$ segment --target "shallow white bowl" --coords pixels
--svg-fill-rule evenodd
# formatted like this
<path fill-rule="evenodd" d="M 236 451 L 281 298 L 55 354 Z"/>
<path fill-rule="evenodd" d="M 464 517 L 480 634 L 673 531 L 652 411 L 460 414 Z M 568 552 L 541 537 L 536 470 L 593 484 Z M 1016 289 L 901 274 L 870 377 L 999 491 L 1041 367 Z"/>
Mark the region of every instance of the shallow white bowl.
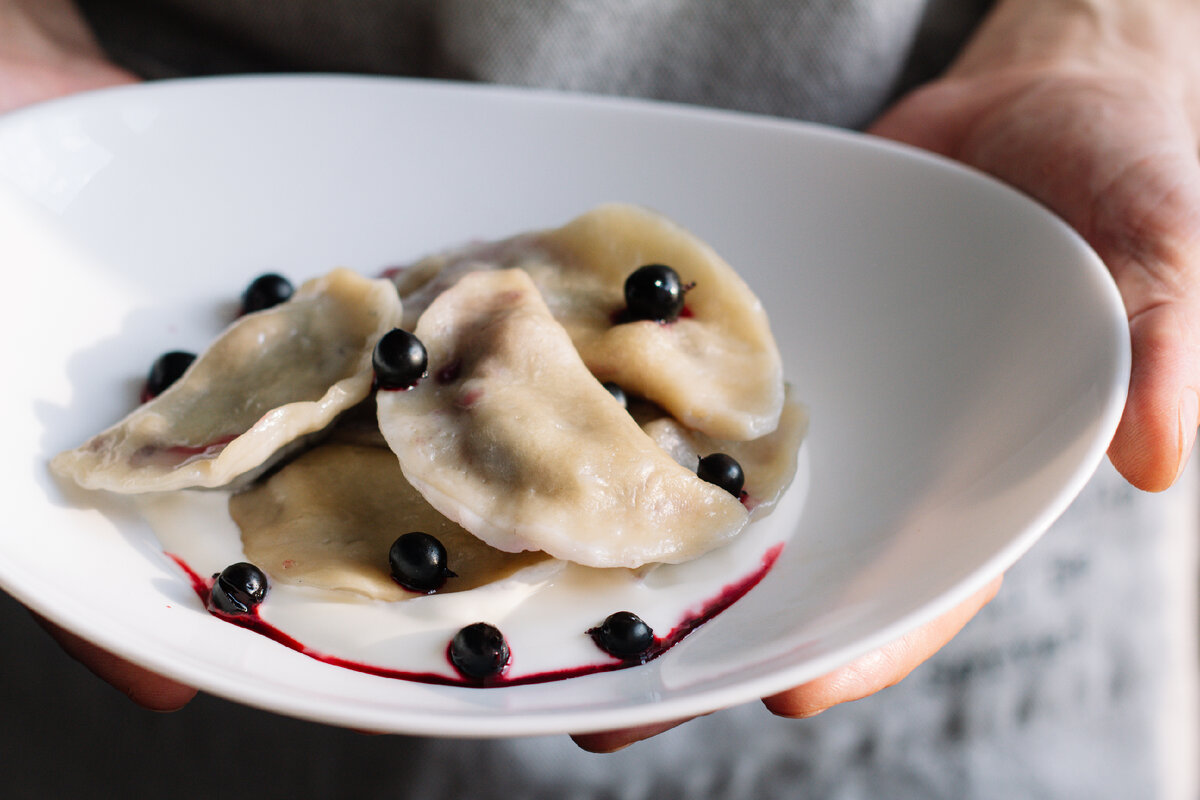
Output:
<path fill-rule="evenodd" d="M 783 121 L 638 102 L 401 80 L 303 76 L 172 82 L 113 90 L 53 103 L 0 119 L 0 256 L 11 282 L 1 301 L 8 386 L 1 401 L 9 432 L 1 460 L 7 521 L 0 529 L 0 585 L 42 614 L 120 654 L 202 689 L 274 711 L 364 729 L 448 735 L 493 736 L 604 729 L 692 715 L 775 692 L 825 672 L 950 608 L 1015 561 L 1072 500 L 1098 464 L 1118 421 L 1128 377 L 1127 329 L 1116 289 L 1096 256 L 1061 222 L 1014 191 L 947 162 L 865 137 Z M 72 491 L 50 478 L 45 461 L 123 415 L 150 360 L 169 348 L 193 349 L 215 333 L 213 318 L 254 274 L 275 269 L 301 279 L 342 263 L 369 273 L 464 240 L 556 225 L 602 201 L 630 201 L 659 209 L 710 242 L 742 273 L 768 306 L 790 378 L 811 408 L 809 500 L 791 546 L 765 581 L 731 609 L 648 666 L 542 685 L 483 690 L 421 685 L 330 667 L 209 616 L 142 521 L 125 504 Z"/>

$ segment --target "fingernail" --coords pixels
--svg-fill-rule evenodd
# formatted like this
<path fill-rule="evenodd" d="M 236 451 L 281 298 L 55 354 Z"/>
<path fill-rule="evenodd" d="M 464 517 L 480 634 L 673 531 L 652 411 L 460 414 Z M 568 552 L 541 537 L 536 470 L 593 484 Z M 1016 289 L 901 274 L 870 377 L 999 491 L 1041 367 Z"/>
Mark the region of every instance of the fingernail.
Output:
<path fill-rule="evenodd" d="M 1179 460 L 1176 478 L 1183 472 L 1188 462 L 1190 453 L 1200 421 L 1200 396 L 1195 389 L 1189 387 L 1182 392 L 1179 403 Z"/>

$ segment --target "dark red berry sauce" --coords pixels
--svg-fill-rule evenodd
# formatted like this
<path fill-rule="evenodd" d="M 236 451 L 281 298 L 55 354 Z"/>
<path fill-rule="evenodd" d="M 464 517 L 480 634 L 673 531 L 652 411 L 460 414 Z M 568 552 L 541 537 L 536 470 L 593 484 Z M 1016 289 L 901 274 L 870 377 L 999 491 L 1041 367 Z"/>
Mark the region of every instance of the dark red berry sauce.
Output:
<path fill-rule="evenodd" d="M 568 669 L 537 673 L 511 678 L 503 673 L 480 680 L 450 677 L 437 673 L 413 672 L 381 667 L 326 654 L 311 648 L 263 620 L 256 607 L 246 614 L 229 614 L 213 608 L 210 599 L 215 577 L 205 578 L 196 573 L 185 561 L 171 554 L 167 554 L 186 574 L 205 608 L 214 616 L 262 635 L 284 646 L 324 663 L 381 677 L 439 685 L 475 687 L 495 687 L 537 684 L 638 666 L 660 656 L 701 626 L 735 603 L 761 581 L 778 560 L 784 546 L 781 542 L 772 547 L 763 555 L 758 569 L 749 575 L 724 587 L 717 595 L 704 603 L 700 610 L 687 616 L 665 635 L 657 636 L 649 649 L 638 658 L 587 664 Z"/>
<path fill-rule="evenodd" d="M 150 445 L 143 446 L 133 453 L 130 459 L 131 466 L 138 467 L 153 465 L 168 467 L 178 467 L 198 460 L 214 458 L 222 452 L 226 446 L 237 438 L 239 434 L 229 434 L 202 445 L 172 445 L 168 446 Z"/>
<path fill-rule="evenodd" d="M 439 384 L 447 384 L 456 381 L 460 376 L 462 367 L 462 363 L 460 359 L 453 359 L 436 372 L 436 379 Z"/>

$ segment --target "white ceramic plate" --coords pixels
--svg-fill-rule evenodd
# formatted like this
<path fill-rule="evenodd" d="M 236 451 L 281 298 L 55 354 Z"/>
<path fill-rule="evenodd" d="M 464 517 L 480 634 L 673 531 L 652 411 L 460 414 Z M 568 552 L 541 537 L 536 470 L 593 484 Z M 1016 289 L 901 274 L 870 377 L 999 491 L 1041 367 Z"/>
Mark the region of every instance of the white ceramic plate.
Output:
<path fill-rule="evenodd" d="M 1011 564 L 1069 504 L 1102 458 L 1123 404 L 1129 360 L 1126 326 L 1116 290 L 1096 256 L 1059 221 L 1012 190 L 940 160 L 867 138 L 794 123 L 636 102 L 387 79 L 290 77 L 204 80 L 132 87 L 56 102 L 0 119 L 0 257 L 10 281 L 1 301 L 7 390 L 3 393 L 5 525 L 0 526 L 0 585 L 47 617 L 131 659 L 210 692 L 282 713 L 365 729 L 446 735 L 493 736 L 605 729 L 701 713 L 780 690 L 823 673 L 949 608 Z M 811 408 L 809 500 L 791 545 L 769 577 L 737 605 L 648 666 L 547 684 L 485 690 L 432 686 L 380 678 L 322 664 L 208 615 L 140 518 L 122 504 L 71 491 L 50 478 L 45 462 L 126 413 L 148 362 L 166 348 L 196 348 L 214 333 L 214 309 L 225 309 L 251 276 L 272 268 L 302 279 L 342 263 L 369 273 L 453 243 L 552 226 L 609 199 L 655 207 L 709 241 L 736 266 L 767 304 L 790 378 Z"/>

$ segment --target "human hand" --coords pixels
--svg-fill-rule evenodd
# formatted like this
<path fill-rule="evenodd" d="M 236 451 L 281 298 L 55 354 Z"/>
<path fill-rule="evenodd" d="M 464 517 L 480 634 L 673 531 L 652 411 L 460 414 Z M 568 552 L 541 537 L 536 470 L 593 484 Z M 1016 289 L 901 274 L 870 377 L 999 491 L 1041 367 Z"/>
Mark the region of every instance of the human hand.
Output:
<path fill-rule="evenodd" d="M 107 61 L 71 0 L 0 0 L 0 113 L 17 109 L 33 103 L 82 91 L 134 82 L 136 77 Z M 143 707 L 164 711 L 180 708 L 196 694 L 195 690 L 148 671 L 105 651 L 35 614 L 35 618 L 66 652 Z"/>
<path fill-rule="evenodd" d="M 1042 202 L 1076 229 L 1108 264 L 1126 305 L 1132 340 L 1133 365 L 1127 405 L 1108 454 L 1115 467 L 1136 487 L 1157 492 L 1170 486 L 1185 466 L 1196 435 L 1200 384 L 1200 170 L 1197 160 L 1200 70 L 1193 50 L 1200 23 L 1194 3 L 1158 2 L 1139 7 L 1117 1 L 1067 4 L 1040 0 L 1012 0 L 1002 4 L 947 75 L 901 100 L 871 128 L 874 133 L 946 155 L 998 177 Z M 1075 16 L 1090 4 L 1091 15 Z"/>
<path fill-rule="evenodd" d="M 1170 487 L 1185 465 L 1196 435 L 1200 374 L 1200 171 L 1197 161 L 1200 71 L 1193 44 L 1200 31 L 1200 13 L 1193 3 L 1159 0 L 1150 5 L 1120 0 L 1003 0 L 947 75 L 907 96 L 876 122 L 870 132 L 957 159 L 1016 186 L 1058 213 L 1094 247 L 1113 273 L 1129 313 L 1133 350 L 1133 369 L 1128 403 L 1109 452 L 1113 464 L 1134 485 L 1151 491 Z M 999 589 L 999 579 L 947 615 L 831 674 L 763 701 L 771 711 L 784 716 L 805 717 L 893 685 L 946 644 Z M 675 723 L 575 737 L 582 748 L 606 753 L 674 727 Z"/>
<path fill-rule="evenodd" d="M 839 704 L 864 698 L 897 683 L 951 640 L 971 618 L 994 597 L 1000 588 L 1002 577 L 997 577 L 954 609 L 898 639 L 820 678 L 763 699 L 767 708 L 777 715 L 792 718 L 809 718 Z M 633 728 L 572 736 L 577 745 L 591 752 L 610 753 L 678 726 L 688 720 L 682 719 Z"/>
<path fill-rule="evenodd" d="M 0 0 L 0 114 L 37 102 L 82 91 L 133 82 L 136 76 L 108 62 L 71 0 Z"/>
<path fill-rule="evenodd" d="M 127 661 L 54 624 L 37 614 L 33 614 L 34 618 L 61 647 L 66 653 L 74 658 L 103 680 L 128 696 L 134 703 L 153 711 L 175 711 L 186 705 L 198 693 L 195 689 L 166 678 Z"/>

